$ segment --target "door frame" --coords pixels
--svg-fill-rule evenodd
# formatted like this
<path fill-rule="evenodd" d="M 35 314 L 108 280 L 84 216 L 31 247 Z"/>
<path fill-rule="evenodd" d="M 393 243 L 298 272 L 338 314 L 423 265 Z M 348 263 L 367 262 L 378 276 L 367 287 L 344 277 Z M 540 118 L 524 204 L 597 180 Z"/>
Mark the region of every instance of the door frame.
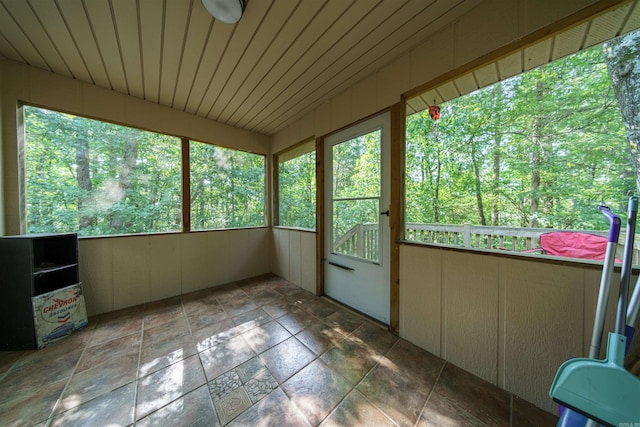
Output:
<path fill-rule="evenodd" d="M 325 139 L 324 153 L 325 165 L 325 258 L 325 295 L 386 325 L 390 324 L 390 230 L 388 213 L 390 208 L 390 115 L 388 111 L 333 134 Z M 341 188 L 334 188 L 333 168 L 337 163 L 336 152 L 354 145 L 359 146 L 357 152 L 370 143 L 375 144 L 371 147 L 380 156 L 378 162 L 379 169 L 370 178 L 379 185 L 364 192 L 358 186 L 348 187 L 347 194 L 343 194 Z M 358 206 L 366 206 L 364 217 L 357 220 L 352 218 L 344 224 L 343 233 L 362 222 L 375 224 L 375 226 L 368 225 L 365 230 L 372 230 L 367 242 L 359 240 L 370 232 L 358 233 L 358 250 L 354 247 L 350 249 L 333 250 L 334 240 L 343 237 L 334 235 L 335 210 L 339 205 L 348 210 Z M 374 243 L 368 241 L 371 236 L 376 242 L 374 252 L 366 255 L 364 251 L 367 246 Z M 356 161 L 362 153 L 356 154 L 348 148 L 350 161 Z M 369 138 L 367 143 L 359 137 L 364 135 L 375 135 L 373 139 Z M 350 177 L 354 170 L 345 173 Z M 353 176 L 357 183 L 359 177 Z"/>
<path fill-rule="evenodd" d="M 390 311 L 389 330 L 395 334 L 399 334 L 399 274 L 400 270 L 399 243 L 402 237 L 402 225 L 404 221 L 402 213 L 402 195 L 404 190 L 403 179 L 405 144 L 405 121 L 406 101 L 402 96 L 401 101 L 389 107 L 316 138 L 316 294 L 320 296 L 325 295 L 325 279 L 324 274 L 326 261 L 325 256 L 325 166 L 324 152 L 325 138 L 346 129 L 386 112 L 390 112 L 390 212 L 389 221 L 390 231 L 389 235 L 390 243 Z"/>

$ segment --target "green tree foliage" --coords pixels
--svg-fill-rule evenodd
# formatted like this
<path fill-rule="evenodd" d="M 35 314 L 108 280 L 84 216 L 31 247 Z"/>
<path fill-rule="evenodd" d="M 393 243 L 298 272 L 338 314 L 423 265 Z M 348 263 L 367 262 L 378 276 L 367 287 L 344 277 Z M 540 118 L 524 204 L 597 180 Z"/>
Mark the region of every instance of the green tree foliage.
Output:
<path fill-rule="evenodd" d="M 179 230 L 181 226 L 180 167 L 180 141 L 176 138 L 38 108 L 24 106 L 25 130 L 25 167 L 27 214 L 27 228 L 30 233 L 78 231 L 80 235 L 105 235 Z"/>
<path fill-rule="evenodd" d="M 280 163 L 278 169 L 279 211 L 279 225 L 283 226 L 315 229 L 316 212 L 316 196 L 315 167 L 316 161 L 315 152 L 309 152 L 299 156 Z"/>
<path fill-rule="evenodd" d="M 625 137 L 624 127 L 600 48 L 596 47 L 509 79 L 443 104 L 441 120 L 433 122 L 426 111 L 407 117 L 406 196 L 406 221 L 410 223 L 439 223 L 570 229 L 602 229 L 608 226 L 595 207 L 604 202 L 621 213 L 626 211 L 626 196 L 635 189 L 635 172 Z"/>
<path fill-rule="evenodd" d="M 80 235 L 87 236 L 176 231 L 182 229 L 181 160 L 181 146 L 179 138 L 130 128 L 38 108 L 25 106 L 25 170 L 28 231 L 32 233 L 77 231 Z M 193 142 L 191 146 L 191 182 L 192 228 L 197 229 L 226 228 L 264 225 L 265 162 L 263 156 L 236 151 Z"/>
<path fill-rule="evenodd" d="M 265 191 L 265 158 L 261 155 L 253 154 L 197 142 L 190 142 L 191 188 L 191 223 L 192 229 L 200 230 L 207 229 L 261 226 L 265 223 L 264 203 Z"/>
<path fill-rule="evenodd" d="M 333 232 L 335 241 L 357 224 L 372 224 L 378 222 L 379 212 L 381 154 L 380 148 L 381 130 L 371 132 L 332 146 L 333 170 Z"/>

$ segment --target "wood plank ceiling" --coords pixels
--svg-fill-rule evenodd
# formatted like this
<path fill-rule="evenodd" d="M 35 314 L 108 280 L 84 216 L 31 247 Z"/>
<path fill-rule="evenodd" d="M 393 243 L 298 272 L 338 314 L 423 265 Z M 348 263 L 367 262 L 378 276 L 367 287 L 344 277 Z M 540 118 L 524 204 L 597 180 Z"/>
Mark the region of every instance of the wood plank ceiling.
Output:
<path fill-rule="evenodd" d="M 415 46 L 431 34 L 475 6 L 480 0 L 249 0 L 243 17 L 238 24 L 230 25 L 214 20 L 206 11 L 199 0 L 0 0 L 0 55 L 19 62 L 251 131 L 272 135 L 333 96 Z"/>
<path fill-rule="evenodd" d="M 442 103 L 511 77 L 619 36 L 640 29 L 640 1 L 634 1 L 613 9 L 588 21 L 553 36 L 492 63 L 484 65 L 479 68 L 417 95 L 407 100 L 406 113 L 408 115 L 427 109 L 430 105 Z"/>

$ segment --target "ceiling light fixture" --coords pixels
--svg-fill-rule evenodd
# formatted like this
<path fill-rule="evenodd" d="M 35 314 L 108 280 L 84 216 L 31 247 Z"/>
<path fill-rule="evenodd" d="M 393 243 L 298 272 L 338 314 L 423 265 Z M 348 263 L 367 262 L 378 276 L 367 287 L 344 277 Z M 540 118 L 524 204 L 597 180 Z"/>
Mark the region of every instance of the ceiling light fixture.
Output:
<path fill-rule="evenodd" d="M 224 23 L 233 24 L 237 23 L 240 19 L 245 8 L 245 0 L 201 0 L 203 5 L 210 14 L 216 19 Z"/>

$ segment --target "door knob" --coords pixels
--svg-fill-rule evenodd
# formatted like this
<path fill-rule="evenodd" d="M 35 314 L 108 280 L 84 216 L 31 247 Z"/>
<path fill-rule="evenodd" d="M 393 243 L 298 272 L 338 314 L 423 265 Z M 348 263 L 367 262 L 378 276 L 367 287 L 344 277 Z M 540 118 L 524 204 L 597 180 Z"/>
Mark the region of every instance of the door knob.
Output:
<path fill-rule="evenodd" d="M 389 216 L 389 210 L 383 212 L 381 212 L 380 215 L 384 215 Z"/>

